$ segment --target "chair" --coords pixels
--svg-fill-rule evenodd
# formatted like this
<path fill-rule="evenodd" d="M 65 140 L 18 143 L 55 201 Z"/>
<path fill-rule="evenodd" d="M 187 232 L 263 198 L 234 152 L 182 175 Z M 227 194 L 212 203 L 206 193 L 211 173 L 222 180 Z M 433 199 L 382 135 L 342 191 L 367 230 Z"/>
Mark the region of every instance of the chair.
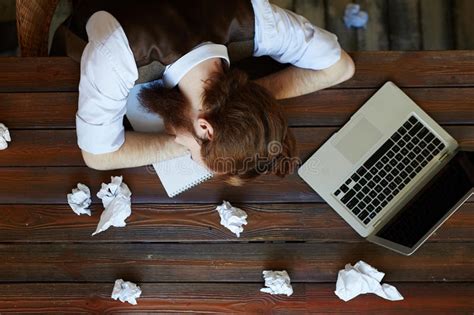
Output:
<path fill-rule="evenodd" d="M 21 57 L 37 57 L 48 56 L 48 45 L 49 31 L 53 15 L 59 0 L 16 0 L 16 10 L 17 26 L 18 42 L 20 49 Z"/>

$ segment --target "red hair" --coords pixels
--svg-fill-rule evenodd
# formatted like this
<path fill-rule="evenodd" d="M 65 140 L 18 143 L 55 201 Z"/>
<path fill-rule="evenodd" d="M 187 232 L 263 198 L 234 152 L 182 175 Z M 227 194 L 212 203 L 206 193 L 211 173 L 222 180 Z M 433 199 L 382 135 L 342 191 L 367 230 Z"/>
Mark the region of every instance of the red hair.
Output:
<path fill-rule="evenodd" d="M 202 111 L 199 117 L 207 120 L 213 128 L 213 135 L 211 140 L 196 139 L 201 142 L 201 151 L 202 159 L 210 170 L 232 185 L 238 185 L 261 174 L 275 174 L 282 177 L 293 172 L 300 161 L 296 156 L 296 148 L 294 136 L 289 128 L 280 104 L 276 100 L 268 91 L 254 82 L 249 80 L 247 75 L 239 70 L 231 70 L 226 72 L 213 74 L 208 80 L 203 95 Z M 139 97 L 143 106 L 150 111 L 160 114 L 164 119 L 167 131 L 172 134 L 179 129 L 189 131 L 197 138 L 192 122 L 189 116 L 190 106 L 178 88 L 166 89 L 156 84 L 141 90 Z"/>
<path fill-rule="evenodd" d="M 268 91 L 254 82 L 249 80 L 247 75 L 239 70 L 231 70 L 223 73 L 215 73 L 209 80 L 203 96 L 203 110 L 200 116 L 208 121 L 213 129 L 213 136 L 211 140 L 205 140 L 201 145 L 201 155 L 208 168 L 221 175 L 229 184 L 238 185 L 247 180 L 256 177 L 261 174 L 275 174 L 281 177 L 293 172 L 300 161 L 296 156 L 296 148 L 294 136 L 289 128 L 280 104 L 276 100 Z"/>

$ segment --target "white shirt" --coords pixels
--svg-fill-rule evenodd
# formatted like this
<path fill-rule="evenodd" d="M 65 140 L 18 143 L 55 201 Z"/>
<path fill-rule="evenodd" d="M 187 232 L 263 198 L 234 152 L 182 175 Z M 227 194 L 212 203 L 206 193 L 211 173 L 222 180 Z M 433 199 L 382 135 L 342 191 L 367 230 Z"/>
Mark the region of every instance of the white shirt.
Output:
<path fill-rule="evenodd" d="M 125 141 L 123 118 L 126 112 L 126 100 L 138 77 L 138 71 L 134 57 L 123 29 L 112 15 L 104 11 L 100 11 L 92 15 L 86 26 L 89 41 L 84 50 L 81 61 L 81 76 L 79 86 L 79 102 L 76 117 L 76 128 L 79 148 L 94 155 L 117 151 Z M 341 49 L 335 35 L 313 25 L 304 17 L 271 4 L 266 0 L 251 0 L 254 9 L 255 23 L 254 56 L 266 55 L 281 63 L 289 63 L 301 68 L 320 70 L 331 66 L 340 59 Z M 170 88 L 176 86 L 184 75 L 197 64 L 211 58 L 221 58 L 230 65 L 226 46 L 210 43 L 203 43 L 166 68 L 162 78 L 165 86 Z"/>

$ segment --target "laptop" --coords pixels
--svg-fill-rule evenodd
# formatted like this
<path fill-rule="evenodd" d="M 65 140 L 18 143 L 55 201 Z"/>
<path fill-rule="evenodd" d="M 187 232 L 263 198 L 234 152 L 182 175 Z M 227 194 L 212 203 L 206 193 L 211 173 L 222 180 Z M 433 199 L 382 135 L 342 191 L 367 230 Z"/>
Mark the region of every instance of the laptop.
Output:
<path fill-rule="evenodd" d="M 299 168 L 298 173 L 348 224 L 369 241 L 406 255 L 410 255 L 474 193 L 474 153 L 459 151 L 457 142 L 392 82 L 388 82 L 361 107 L 339 131 L 334 134 Z"/>

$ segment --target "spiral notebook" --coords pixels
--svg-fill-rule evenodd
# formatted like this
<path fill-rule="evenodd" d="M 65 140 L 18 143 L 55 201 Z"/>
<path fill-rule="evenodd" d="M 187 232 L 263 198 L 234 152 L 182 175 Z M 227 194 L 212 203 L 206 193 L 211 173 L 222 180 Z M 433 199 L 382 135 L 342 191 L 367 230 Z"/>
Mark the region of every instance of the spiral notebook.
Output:
<path fill-rule="evenodd" d="M 206 180 L 210 179 L 213 175 L 209 170 L 192 160 L 191 155 L 190 154 L 168 160 L 163 161 L 153 164 L 155 170 L 160 179 L 163 186 L 169 197 L 173 197 L 193 187 Z M 144 132 L 153 132 L 155 133 L 164 131 L 164 125 L 160 116 L 156 114 L 150 113 L 144 110 L 137 98 L 137 94 L 144 84 L 140 84 L 135 86 L 131 91 L 127 100 L 127 110 L 126 115 L 130 123 L 135 131 Z"/>
<path fill-rule="evenodd" d="M 212 174 L 205 168 L 192 160 L 190 155 L 183 156 L 153 164 L 153 166 L 159 177 L 169 197 L 172 197 L 187 190 L 212 177 Z"/>

